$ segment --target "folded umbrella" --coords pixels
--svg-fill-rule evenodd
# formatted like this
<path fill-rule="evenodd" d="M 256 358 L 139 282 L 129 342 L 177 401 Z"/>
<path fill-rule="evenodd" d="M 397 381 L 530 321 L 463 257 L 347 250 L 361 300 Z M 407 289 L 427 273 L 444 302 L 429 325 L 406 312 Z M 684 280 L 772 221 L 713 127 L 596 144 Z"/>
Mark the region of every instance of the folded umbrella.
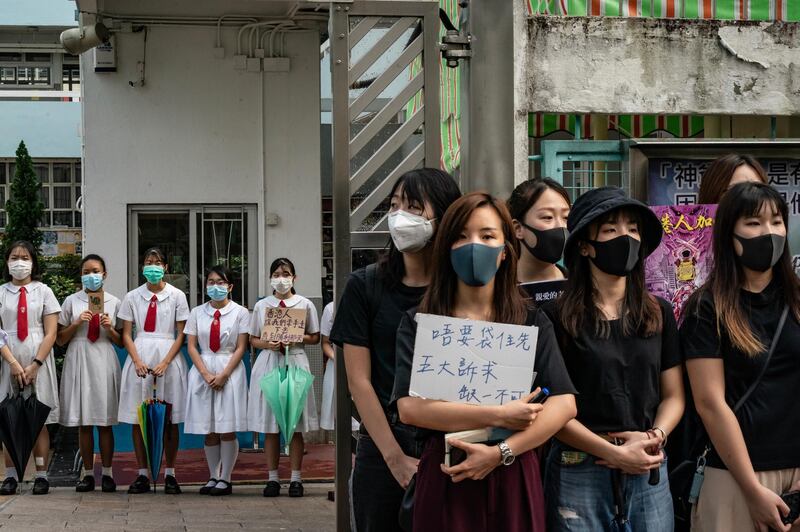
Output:
<path fill-rule="evenodd" d="M 145 401 L 141 404 L 137 413 L 140 427 L 145 446 L 148 465 L 153 483 L 153 491 L 156 491 L 156 481 L 160 472 L 164 447 L 164 435 L 168 413 L 168 404 L 162 400 L 157 399 L 156 377 L 153 376 L 153 393 L 152 398 Z"/>
<path fill-rule="evenodd" d="M 31 394 L 24 398 L 21 389 L 14 395 L 9 394 L 0 404 L 0 440 L 10 456 L 20 478 L 24 475 L 25 470 L 37 438 L 43 427 L 50 412 L 51 408 L 37 399 L 34 386 L 31 384 Z"/>
<path fill-rule="evenodd" d="M 288 364 L 289 352 L 287 347 L 283 365 L 277 367 L 261 379 L 259 383 L 265 398 L 275 416 L 286 445 L 288 447 L 304 408 L 308 392 L 312 385 L 314 377 L 311 373 L 300 367 Z"/>

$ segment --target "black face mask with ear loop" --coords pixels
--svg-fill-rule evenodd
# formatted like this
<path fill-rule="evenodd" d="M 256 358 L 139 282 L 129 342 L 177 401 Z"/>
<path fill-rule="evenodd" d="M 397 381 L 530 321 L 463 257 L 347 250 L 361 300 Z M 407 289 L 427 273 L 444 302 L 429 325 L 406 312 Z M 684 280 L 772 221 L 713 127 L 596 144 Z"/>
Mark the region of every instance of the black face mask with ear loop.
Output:
<path fill-rule="evenodd" d="M 567 238 L 569 233 L 566 227 L 560 227 L 544 230 L 536 229 L 520 221 L 521 226 L 528 230 L 536 236 L 537 242 L 535 246 L 528 245 L 524 238 L 519 240 L 532 255 L 543 262 L 554 264 L 560 260 L 563 255 Z"/>
<path fill-rule="evenodd" d="M 760 272 L 764 272 L 768 270 L 778 263 L 783 253 L 786 240 L 786 236 L 770 233 L 750 238 L 745 238 L 735 234 L 734 237 L 738 240 L 742 247 L 743 253 L 738 258 L 742 265 L 752 270 Z"/>
<path fill-rule="evenodd" d="M 600 242 L 593 240 L 587 240 L 595 249 L 595 257 L 590 259 L 600 270 L 608 274 L 623 277 L 628 275 L 635 267 L 639 260 L 639 252 L 641 245 L 640 241 L 628 235 L 622 235 L 609 240 Z"/>

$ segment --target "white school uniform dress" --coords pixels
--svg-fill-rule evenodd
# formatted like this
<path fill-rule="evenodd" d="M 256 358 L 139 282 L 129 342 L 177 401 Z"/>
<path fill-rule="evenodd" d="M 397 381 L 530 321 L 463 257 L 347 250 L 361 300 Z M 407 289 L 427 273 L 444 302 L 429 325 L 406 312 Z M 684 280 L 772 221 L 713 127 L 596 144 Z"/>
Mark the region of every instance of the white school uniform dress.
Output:
<path fill-rule="evenodd" d="M 335 360 L 327 359 L 324 372 L 322 388 L 322 396 L 320 412 L 320 428 L 324 430 L 335 430 L 335 386 L 336 380 L 335 373 Z M 329 337 L 334 323 L 334 303 L 330 302 L 324 308 L 320 323 L 320 331 L 321 335 Z M 355 431 L 359 430 L 359 422 L 355 419 L 351 417 L 351 430 Z"/>
<path fill-rule="evenodd" d="M 284 364 L 285 355 L 279 352 L 265 349 L 260 352 L 252 368 L 248 404 L 248 413 L 247 418 L 249 431 L 276 435 L 280 430 L 271 408 L 264 398 L 260 384 L 260 380 L 278 366 Z M 304 297 L 296 294 L 283 301 L 287 308 L 307 309 L 305 334 L 315 334 L 319 332 L 319 324 L 316 309 L 311 301 Z M 308 392 L 303 412 L 298 422 L 295 432 L 310 432 L 319 428 L 319 424 L 313 387 Z M 251 321 L 250 335 L 260 337 L 265 318 L 266 309 L 279 307 L 280 300 L 274 296 L 268 296 L 255 304 Z M 310 372 L 310 364 L 303 345 L 295 345 L 289 348 L 289 364 L 301 367 Z"/>
<path fill-rule="evenodd" d="M 190 313 L 185 293 L 166 282 L 164 289 L 157 294 L 153 294 L 145 284 L 126 294 L 116 318 L 133 322 L 136 332 L 134 343 L 139 357 L 147 367 L 152 368 L 161 362 L 175 340 L 176 322 L 187 320 Z M 138 424 L 137 409 L 144 400 L 152 398 L 154 376 L 149 374 L 144 379 L 137 375 L 132 359 L 128 357 L 122 370 L 120 401 L 118 418 L 121 423 Z M 171 423 L 180 423 L 184 422 L 187 384 L 187 364 L 180 351 L 169 365 L 164 375 L 156 380 L 157 398 L 171 404 Z M 144 332 L 144 326 L 150 301 L 153 295 L 157 296 L 157 318 L 154 332 Z"/>
<path fill-rule="evenodd" d="M 247 403 L 248 395 L 246 370 L 241 359 L 224 386 L 220 391 L 212 390 L 195 366 L 189 369 L 184 432 L 194 434 L 227 433 L 247 430 Z M 197 336 L 197 347 L 206 369 L 213 374 L 219 374 L 226 368 L 236 347 L 239 335 L 249 333 L 250 325 L 250 315 L 248 310 L 231 300 L 224 308 L 216 309 L 208 302 L 193 309 L 185 327 L 185 334 Z M 217 352 L 212 351 L 209 346 L 211 326 L 216 310 L 220 310 L 220 346 Z"/>
<path fill-rule="evenodd" d="M 109 426 L 117 424 L 120 387 L 120 365 L 116 352 L 105 328 L 100 327 L 99 337 L 92 343 L 88 338 L 89 323 L 82 323 L 69 343 L 65 358 L 61 379 L 60 410 L 60 424 L 68 427 L 83 426 Z M 65 299 L 59 319 L 59 324 L 66 327 L 73 323 L 89 306 L 87 293 L 82 290 L 69 296 Z M 104 313 L 109 316 L 113 328 L 117 328 L 117 313 L 121 304 L 120 299 L 104 291 Z"/>
<path fill-rule="evenodd" d="M 325 369 L 323 378 L 321 408 L 320 411 L 320 427 L 324 430 L 334 430 L 335 426 L 335 360 L 327 359 L 325 365 Z M 332 301 L 324 308 L 321 320 L 320 331 L 321 335 L 329 337 L 333 325 L 334 317 L 334 305 Z"/>
<path fill-rule="evenodd" d="M 61 308 L 52 290 L 41 282 L 33 281 L 25 286 L 26 290 L 28 335 L 23 342 L 17 338 L 17 318 L 20 287 L 10 282 L 0 285 L 0 320 L 2 327 L 9 336 L 9 347 L 15 358 L 24 368 L 31 364 L 44 337 L 43 316 L 53 314 L 58 314 Z M 52 349 L 38 372 L 35 387 L 38 400 L 52 408 L 45 423 L 57 423 L 59 419 L 59 408 L 58 385 L 53 353 Z M 3 370 L 0 379 L 0 401 L 13 391 L 10 368 L 7 362 L 3 361 Z"/>

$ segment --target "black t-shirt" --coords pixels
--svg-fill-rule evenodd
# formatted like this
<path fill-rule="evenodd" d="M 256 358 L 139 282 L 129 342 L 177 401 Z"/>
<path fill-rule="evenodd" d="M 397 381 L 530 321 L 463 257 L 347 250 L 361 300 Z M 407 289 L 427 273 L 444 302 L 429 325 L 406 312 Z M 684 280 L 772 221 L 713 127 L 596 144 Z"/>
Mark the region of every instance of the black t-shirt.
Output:
<path fill-rule="evenodd" d="M 538 333 L 534 364 L 534 370 L 537 374 L 533 387 L 548 387 L 551 395 L 574 394 L 575 390 L 563 362 L 553 330 L 553 325 L 544 313 L 538 310 L 530 310 L 526 321 L 526 325 L 538 327 Z M 396 402 L 400 398 L 408 396 L 410 384 L 417 325 L 415 320 L 416 310 L 411 310 L 404 315 L 397 334 L 397 346 L 395 379 L 392 401 Z"/>
<path fill-rule="evenodd" d="M 800 410 L 796 396 L 800 390 L 800 325 L 790 311 L 772 357 L 762 380 L 736 414 L 741 428 L 752 464 L 756 471 L 761 471 L 800 467 Z M 741 301 L 751 329 L 765 347 L 765 352 L 752 358 L 733 348 L 727 333 L 718 334 L 713 297 L 704 294 L 695 307 L 685 311 L 681 331 L 681 341 L 685 358 L 722 358 L 724 367 L 726 401 L 732 408 L 758 376 L 774 334 L 784 305 L 780 283 L 774 280 L 761 294 L 741 290 Z M 715 452 L 711 452 L 707 464 L 724 469 L 724 464 Z"/>
<path fill-rule="evenodd" d="M 397 330 L 404 312 L 418 305 L 425 291 L 425 287 L 408 287 L 401 283 L 391 288 L 385 284 L 378 290 L 380 297 L 379 305 L 374 309 L 370 309 L 366 285 L 366 269 L 362 268 L 351 274 L 337 309 L 335 319 L 330 338 L 333 343 L 341 347 L 346 344 L 369 348 L 371 356 L 371 379 L 373 387 L 382 406 L 386 410 L 390 400 L 395 376 L 395 347 Z M 377 282 L 381 282 L 382 276 L 378 273 Z"/>
<path fill-rule="evenodd" d="M 665 300 L 658 298 L 663 318 L 663 331 L 646 338 L 640 335 L 627 336 L 623 333 L 622 320 L 611 320 L 609 338 L 600 338 L 593 332 L 594 324 L 584 324 L 582 332 L 575 338 L 571 337 L 563 327 L 558 317 L 557 302 L 546 303 L 543 308 L 553 322 L 561 350 L 570 376 L 577 389 L 577 419 L 591 431 L 599 433 L 623 431 L 644 431 L 652 428 L 661 398 L 660 376 L 662 372 L 681 363 L 677 327 L 671 305 Z"/>

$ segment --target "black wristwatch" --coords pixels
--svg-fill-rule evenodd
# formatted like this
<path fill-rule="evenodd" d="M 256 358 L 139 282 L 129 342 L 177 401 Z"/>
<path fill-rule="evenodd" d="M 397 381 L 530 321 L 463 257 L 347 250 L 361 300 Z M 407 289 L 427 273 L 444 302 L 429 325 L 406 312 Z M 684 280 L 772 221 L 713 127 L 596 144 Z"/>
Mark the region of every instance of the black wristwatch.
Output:
<path fill-rule="evenodd" d="M 43 362 L 37 358 L 34 357 L 33 362 L 37 364 L 39 367 L 43 366 Z"/>

